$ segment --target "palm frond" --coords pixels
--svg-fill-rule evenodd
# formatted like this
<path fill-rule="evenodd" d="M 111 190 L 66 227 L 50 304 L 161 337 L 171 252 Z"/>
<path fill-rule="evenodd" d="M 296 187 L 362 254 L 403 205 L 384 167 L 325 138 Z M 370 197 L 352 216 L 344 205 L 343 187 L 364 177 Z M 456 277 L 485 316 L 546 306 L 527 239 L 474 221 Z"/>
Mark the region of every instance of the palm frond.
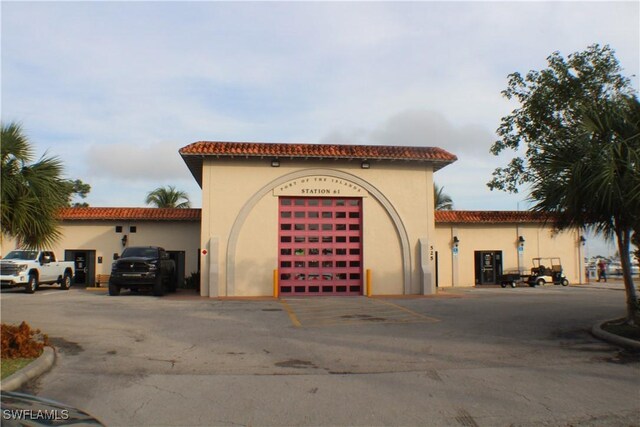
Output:
<path fill-rule="evenodd" d="M 153 205 L 158 208 L 190 208 L 190 203 L 188 195 L 185 191 L 178 190 L 173 186 L 169 186 L 165 187 L 160 187 L 148 193 L 144 203 L 149 205 Z"/>
<path fill-rule="evenodd" d="M 55 157 L 43 157 L 35 163 L 30 163 L 33 157 L 31 145 L 19 124 L 12 123 L 8 125 L 2 125 L 1 164 L 2 172 L 0 210 L 3 234 L 16 238 L 22 247 L 39 249 L 49 247 L 60 237 L 59 224 L 56 218 L 56 211 L 66 203 L 66 187 L 62 179 L 63 167 L 61 160 Z"/>
<path fill-rule="evenodd" d="M 444 187 L 440 187 L 434 182 L 434 205 L 436 210 L 453 210 L 453 200 L 449 195 L 444 193 Z"/>

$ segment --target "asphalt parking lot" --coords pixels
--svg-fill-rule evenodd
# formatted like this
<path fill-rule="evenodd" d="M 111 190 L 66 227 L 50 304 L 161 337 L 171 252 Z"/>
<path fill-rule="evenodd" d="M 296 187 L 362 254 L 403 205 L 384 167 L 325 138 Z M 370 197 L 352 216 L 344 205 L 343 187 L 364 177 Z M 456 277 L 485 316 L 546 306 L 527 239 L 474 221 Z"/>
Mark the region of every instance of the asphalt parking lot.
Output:
<path fill-rule="evenodd" d="M 597 321 L 622 316 L 624 308 L 624 292 L 615 286 L 547 288 L 463 289 L 433 298 L 304 298 L 280 300 L 213 300 L 190 297 L 155 298 L 148 295 L 124 295 L 117 297 L 79 289 L 64 292 L 52 287 L 30 295 L 15 291 L 1 292 L 2 322 L 25 321 L 49 334 L 59 354 L 52 370 L 22 390 L 83 408 L 110 425 L 449 425 L 453 426 L 536 425 L 640 425 L 640 358 L 591 336 L 588 329 Z"/>
<path fill-rule="evenodd" d="M 419 313 L 387 300 L 378 298 L 351 298 L 329 297 L 319 297 L 315 298 L 289 298 L 280 300 L 289 316 L 294 326 L 301 327 L 321 327 L 343 325 L 363 325 L 371 323 L 385 324 L 392 323 L 422 323 L 437 322 L 438 319 Z"/>

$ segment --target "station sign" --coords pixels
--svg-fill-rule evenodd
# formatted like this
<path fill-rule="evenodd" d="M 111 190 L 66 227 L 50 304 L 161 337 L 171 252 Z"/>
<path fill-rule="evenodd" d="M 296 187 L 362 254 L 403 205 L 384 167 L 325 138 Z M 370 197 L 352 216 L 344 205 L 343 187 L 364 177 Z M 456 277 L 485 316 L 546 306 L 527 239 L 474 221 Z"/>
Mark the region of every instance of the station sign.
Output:
<path fill-rule="evenodd" d="M 364 188 L 350 181 L 341 178 L 319 175 L 294 179 L 284 183 L 273 189 L 273 196 L 291 196 L 314 197 L 367 197 L 368 193 Z"/>

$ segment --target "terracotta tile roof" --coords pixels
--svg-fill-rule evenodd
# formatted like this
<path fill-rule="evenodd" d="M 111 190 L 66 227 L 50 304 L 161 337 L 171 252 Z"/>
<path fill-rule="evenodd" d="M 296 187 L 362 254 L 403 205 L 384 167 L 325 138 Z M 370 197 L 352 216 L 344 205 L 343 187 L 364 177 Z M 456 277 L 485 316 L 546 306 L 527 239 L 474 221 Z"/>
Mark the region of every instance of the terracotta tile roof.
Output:
<path fill-rule="evenodd" d="M 342 145 L 266 143 L 228 142 L 214 142 L 203 141 L 190 144 L 180 150 L 181 155 L 196 155 L 266 157 L 320 158 L 365 159 L 443 161 L 449 163 L 458 160 L 456 156 L 442 149 L 434 147 L 388 146 L 362 145 Z"/>
<path fill-rule="evenodd" d="M 201 217 L 201 209 L 177 209 L 143 208 L 94 207 L 71 207 L 58 210 L 58 219 L 72 221 L 81 220 L 128 220 L 151 221 L 200 221 Z"/>
<path fill-rule="evenodd" d="M 201 182 L 202 156 L 225 157 L 253 157 L 313 159 L 361 159 L 393 161 L 397 160 L 427 162 L 432 164 L 435 171 L 457 160 L 456 156 L 438 147 L 356 145 L 315 144 L 236 142 L 199 141 L 188 145 L 178 150 L 199 184 Z"/>
<path fill-rule="evenodd" d="M 542 223 L 552 220 L 551 216 L 534 212 L 526 211 L 458 211 L 454 210 L 450 211 L 443 210 L 441 211 L 435 211 L 435 222 L 438 223 Z"/>
<path fill-rule="evenodd" d="M 201 209 L 197 208 L 189 209 L 128 208 L 108 207 L 88 207 L 86 208 L 64 208 L 59 211 L 58 218 L 62 220 L 72 221 L 93 220 L 127 220 L 150 221 L 201 221 Z M 435 223 L 442 223 L 538 223 L 550 220 L 550 216 L 527 211 L 457 211 L 435 211 Z"/>

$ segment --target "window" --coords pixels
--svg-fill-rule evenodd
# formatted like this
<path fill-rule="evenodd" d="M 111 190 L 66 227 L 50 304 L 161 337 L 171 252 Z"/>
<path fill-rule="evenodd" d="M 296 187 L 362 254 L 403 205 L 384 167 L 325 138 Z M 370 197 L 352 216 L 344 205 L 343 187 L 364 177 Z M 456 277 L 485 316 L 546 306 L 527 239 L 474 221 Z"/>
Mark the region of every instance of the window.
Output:
<path fill-rule="evenodd" d="M 115 232 L 118 233 L 122 233 L 123 229 L 123 226 L 115 226 Z"/>

